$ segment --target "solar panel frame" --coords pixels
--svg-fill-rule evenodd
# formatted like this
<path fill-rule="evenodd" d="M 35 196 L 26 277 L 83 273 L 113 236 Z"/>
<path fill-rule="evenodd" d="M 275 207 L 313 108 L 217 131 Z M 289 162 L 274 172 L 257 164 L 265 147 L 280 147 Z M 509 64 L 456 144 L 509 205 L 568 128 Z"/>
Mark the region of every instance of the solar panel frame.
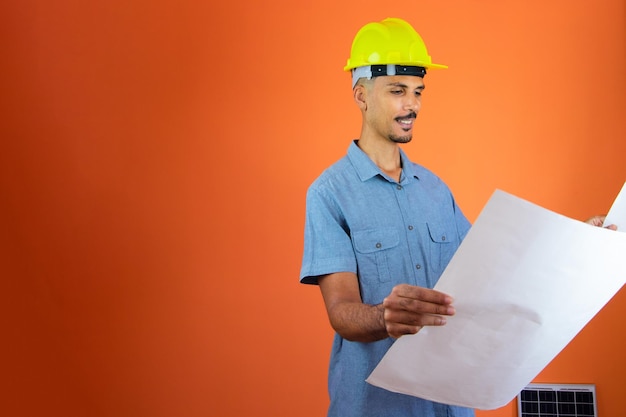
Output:
<path fill-rule="evenodd" d="M 518 417 L 598 417 L 597 412 L 597 401 L 595 385 L 591 384 L 529 384 L 517 395 L 517 401 Z"/>

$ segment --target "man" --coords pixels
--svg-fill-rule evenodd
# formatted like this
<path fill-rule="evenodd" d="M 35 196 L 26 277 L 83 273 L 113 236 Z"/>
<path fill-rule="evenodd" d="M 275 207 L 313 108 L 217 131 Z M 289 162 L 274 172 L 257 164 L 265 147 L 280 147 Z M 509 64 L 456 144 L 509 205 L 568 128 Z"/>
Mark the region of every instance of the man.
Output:
<path fill-rule="evenodd" d="M 428 68 L 446 68 L 433 63 L 421 38 L 407 22 L 399 19 L 388 19 L 366 25 L 356 35 L 346 70 L 352 71 L 354 99 L 362 114 L 362 130 L 359 138 L 350 145 L 348 155 L 326 170 L 311 186 L 308 192 L 304 258 L 300 277 L 302 283 L 319 284 L 331 323 L 336 332 L 332 352 L 329 376 L 330 405 L 328 416 L 348 417 L 383 416 L 473 416 L 473 410 L 433 403 L 419 398 L 390 392 L 367 384 L 365 380 L 397 337 L 418 332 L 424 326 L 440 326 L 445 324 L 447 316 L 455 314 L 450 296 L 431 290 L 470 227 L 445 184 L 428 170 L 411 162 L 398 145 L 411 141 L 416 117 L 421 107 L 421 95 L 425 87 L 423 78 Z"/>
<path fill-rule="evenodd" d="M 475 415 L 472 409 L 435 403 L 416 397 L 395 393 L 367 384 L 365 380 L 395 340 L 403 335 L 416 333 L 424 326 L 441 326 L 446 324 L 446 317 L 455 313 L 451 297 L 432 289 L 470 228 L 470 224 L 457 205 L 448 187 L 430 171 L 410 161 L 398 145 L 411 141 L 415 120 L 421 106 L 421 95 L 425 87 L 423 79 L 428 69 L 446 67 L 433 63 L 421 38 L 408 23 L 400 19 L 386 19 L 380 22 L 366 24 L 356 35 L 346 68 L 352 72 L 353 97 L 362 114 L 361 136 L 350 144 L 347 155 L 326 170 L 308 189 L 304 252 L 300 279 L 302 283 L 319 285 L 332 327 L 336 332 L 332 348 L 329 372 L 330 417 L 407 416 L 432 417 L 466 417 Z"/>

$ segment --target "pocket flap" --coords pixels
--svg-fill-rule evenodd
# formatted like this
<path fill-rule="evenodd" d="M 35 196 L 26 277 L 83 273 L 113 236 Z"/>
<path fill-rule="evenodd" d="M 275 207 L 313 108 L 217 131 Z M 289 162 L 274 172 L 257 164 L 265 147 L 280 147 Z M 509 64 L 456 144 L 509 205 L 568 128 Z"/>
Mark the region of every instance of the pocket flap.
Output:
<path fill-rule="evenodd" d="M 432 241 L 438 243 L 449 243 L 453 241 L 453 236 L 450 232 L 445 226 L 427 223 L 429 234 Z"/>
<path fill-rule="evenodd" d="M 384 229 L 375 229 L 360 231 L 356 231 L 352 234 L 355 249 L 359 252 L 364 253 L 371 253 L 391 248 L 397 246 L 399 243 L 399 237 L 396 229 L 390 228 Z"/>

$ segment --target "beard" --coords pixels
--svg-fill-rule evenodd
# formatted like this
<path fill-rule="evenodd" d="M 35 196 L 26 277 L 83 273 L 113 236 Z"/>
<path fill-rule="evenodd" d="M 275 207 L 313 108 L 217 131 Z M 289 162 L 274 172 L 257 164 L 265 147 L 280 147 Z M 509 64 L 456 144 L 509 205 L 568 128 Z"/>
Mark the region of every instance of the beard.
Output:
<path fill-rule="evenodd" d="M 392 133 L 389 134 L 388 139 L 393 142 L 398 144 L 409 143 L 412 139 L 412 132 L 410 131 L 405 135 L 400 136 Z M 416 112 L 411 111 L 410 113 L 405 116 L 394 119 L 399 122 L 403 119 L 411 119 L 415 120 L 417 116 Z"/>
<path fill-rule="evenodd" d="M 390 134 L 388 137 L 389 140 L 395 143 L 400 144 L 409 143 L 412 139 L 412 134 L 401 136 Z"/>

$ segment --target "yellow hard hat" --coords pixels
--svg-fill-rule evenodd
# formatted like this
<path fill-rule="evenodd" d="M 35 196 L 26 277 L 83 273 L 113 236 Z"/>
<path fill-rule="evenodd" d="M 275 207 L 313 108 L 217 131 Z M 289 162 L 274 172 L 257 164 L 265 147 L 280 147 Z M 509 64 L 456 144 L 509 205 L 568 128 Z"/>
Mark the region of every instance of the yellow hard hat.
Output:
<path fill-rule="evenodd" d="M 424 69 L 447 68 L 447 66 L 433 63 L 431 58 L 421 37 L 408 22 L 398 18 L 388 18 L 378 22 L 368 23 L 359 30 L 352 43 L 351 53 L 344 70 L 349 71 L 359 67 L 382 66 L 394 65 L 399 66 L 424 68 L 422 76 L 426 73 Z M 395 75 L 384 73 L 377 73 L 369 76 L 384 75 Z M 420 75 L 413 73 L 409 75 Z"/>

